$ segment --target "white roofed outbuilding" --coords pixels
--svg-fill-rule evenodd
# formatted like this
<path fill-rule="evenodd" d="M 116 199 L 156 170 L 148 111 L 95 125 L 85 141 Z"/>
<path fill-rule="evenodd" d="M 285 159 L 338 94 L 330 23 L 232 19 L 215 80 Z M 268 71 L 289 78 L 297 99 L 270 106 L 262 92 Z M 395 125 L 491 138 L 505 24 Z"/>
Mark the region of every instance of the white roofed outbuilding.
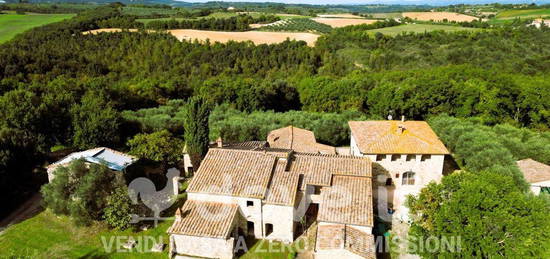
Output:
<path fill-rule="evenodd" d="M 71 153 L 62 159 L 52 164 L 47 167 L 48 177 L 50 183 L 54 176 L 54 172 L 57 168 L 61 166 L 65 166 L 69 165 L 72 161 L 82 159 L 89 163 L 102 164 L 114 171 L 123 171 L 129 166 L 135 163 L 138 159 L 137 157 L 126 154 L 106 147 L 101 147 L 78 152 Z"/>

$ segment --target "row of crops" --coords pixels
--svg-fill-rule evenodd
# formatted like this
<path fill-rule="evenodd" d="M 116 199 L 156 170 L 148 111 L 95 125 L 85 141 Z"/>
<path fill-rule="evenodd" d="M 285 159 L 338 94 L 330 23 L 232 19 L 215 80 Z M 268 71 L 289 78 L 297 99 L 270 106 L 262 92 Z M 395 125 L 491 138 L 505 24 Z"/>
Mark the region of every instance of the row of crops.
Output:
<path fill-rule="evenodd" d="M 122 13 L 125 15 L 143 16 L 156 15 L 174 15 L 181 11 L 180 9 L 172 8 L 173 9 L 167 8 L 157 8 L 141 7 L 127 6 L 122 8 Z"/>
<path fill-rule="evenodd" d="M 288 19 L 279 21 L 262 27 L 261 30 L 264 31 L 284 31 L 288 32 L 292 31 L 305 32 L 328 33 L 333 29 L 328 25 L 319 23 L 308 18 L 294 18 L 292 19 Z"/>

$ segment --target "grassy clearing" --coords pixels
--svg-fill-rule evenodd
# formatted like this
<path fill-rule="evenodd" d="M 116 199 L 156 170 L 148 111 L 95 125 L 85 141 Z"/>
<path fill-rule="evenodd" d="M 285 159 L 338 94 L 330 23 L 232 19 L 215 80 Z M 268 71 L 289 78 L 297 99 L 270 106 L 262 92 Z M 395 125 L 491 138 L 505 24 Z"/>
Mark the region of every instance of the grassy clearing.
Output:
<path fill-rule="evenodd" d="M 9 227 L 0 234 L 0 258 L 116 258 L 145 259 L 168 258 L 168 247 L 169 237 L 166 231 L 174 220 L 161 221 L 157 228 L 153 228 L 140 232 L 130 229 L 123 231 L 109 229 L 104 223 L 98 222 L 88 227 L 76 227 L 68 216 L 57 216 L 49 210 L 45 210 L 34 217 Z M 296 244 L 287 245 L 277 242 L 258 241 L 240 258 L 249 259 L 266 258 L 264 259 L 286 259 Z M 130 251 L 117 246 L 117 236 L 119 240 L 118 245 L 125 244 L 130 236 L 139 242 L 136 247 Z M 186 180 L 180 188 L 181 193 L 178 197 L 178 202 L 171 210 L 182 205 L 186 197 L 185 190 L 189 184 Z M 165 244 L 165 250 L 161 253 L 155 253 L 149 252 L 155 242 L 161 242 Z"/>
<path fill-rule="evenodd" d="M 404 32 L 408 32 L 421 33 L 433 31 L 445 31 L 449 32 L 462 31 L 468 31 L 481 30 L 477 28 L 471 28 L 448 25 L 419 24 L 407 24 L 405 25 L 369 30 L 368 33 L 373 34 L 379 32 L 386 35 L 394 36 Z"/>
<path fill-rule="evenodd" d="M 528 18 L 537 18 L 546 16 L 550 16 L 550 9 L 529 9 L 527 10 L 508 10 L 498 13 L 496 17 L 498 19 L 508 19 L 523 18 L 527 19 Z"/>
<path fill-rule="evenodd" d="M 168 247 L 169 237 L 166 231 L 173 222 L 172 220 L 161 222 L 157 228 L 139 232 L 135 232 L 131 230 L 119 231 L 109 229 L 101 223 L 88 227 L 76 227 L 67 216 L 57 216 L 47 210 L 32 218 L 8 228 L 0 236 L 0 258 L 116 258 L 144 259 L 149 258 L 168 258 Z M 286 245 L 279 242 L 271 242 L 259 240 L 241 258 L 246 259 L 287 259 L 295 244 L 291 245 Z M 131 251 L 120 248 L 117 252 L 116 243 L 116 237 L 120 237 L 120 244 L 124 244 L 131 237 L 138 241 L 138 245 Z M 148 252 L 153 245 L 153 240 L 162 241 L 166 246 L 162 253 L 156 253 Z M 110 251 L 106 251 L 103 243 L 109 246 L 111 239 L 113 245 Z"/>
<path fill-rule="evenodd" d="M 74 14 L 27 14 L 23 15 L 15 14 L 0 14 L 0 44 L 11 39 L 16 35 L 29 29 L 47 24 L 61 21 L 65 19 L 68 19 L 74 16 Z"/>
<path fill-rule="evenodd" d="M 71 219 L 65 216 L 57 216 L 47 210 L 32 218 L 10 227 L 3 232 L 0 236 L 0 258 L 13 257 L 46 258 L 72 258 L 89 257 L 130 258 L 167 258 L 167 249 L 162 253 L 147 253 L 116 251 L 115 245 L 117 240 L 113 238 L 114 242 L 112 251 L 109 252 L 105 251 L 102 240 L 108 245 L 112 237 L 121 236 L 120 243 L 125 243 L 130 236 L 139 241 L 143 240 L 147 237 L 153 237 L 157 240 L 161 239 L 163 243 L 167 244 L 169 240 L 168 236 L 165 232 L 172 223 L 172 221 L 161 222 L 157 228 L 139 232 L 134 232 L 130 230 L 121 231 L 109 230 L 105 225 L 98 223 L 89 227 L 77 227 L 72 223 Z M 153 245 L 153 240 L 148 240 L 148 246 L 142 249 L 147 252 Z M 146 244 L 145 240 L 142 244 Z"/>

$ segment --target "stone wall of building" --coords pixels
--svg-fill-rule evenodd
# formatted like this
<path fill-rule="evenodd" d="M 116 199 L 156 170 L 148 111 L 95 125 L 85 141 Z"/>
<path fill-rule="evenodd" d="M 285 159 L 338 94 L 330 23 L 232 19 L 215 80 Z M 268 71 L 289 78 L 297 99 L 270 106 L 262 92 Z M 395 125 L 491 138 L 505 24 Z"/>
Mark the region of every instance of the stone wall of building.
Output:
<path fill-rule="evenodd" d="M 191 236 L 174 234 L 170 236 L 172 248 L 172 252 L 181 255 L 185 255 L 205 257 L 210 258 L 231 259 L 233 258 L 234 238 L 224 239 L 203 237 Z"/>
<path fill-rule="evenodd" d="M 254 236 L 257 238 L 263 238 L 263 232 L 262 213 L 262 203 L 260 199 L 247 198 L 227 196 L 223 195 L 208 194 L 198 193 L 188 193 L 188 200 L 195 200 L 226 203 L 239 205 L 239 210 L 244 219 L 249 222 L 253 223 L 254 231 Z"/>
<path fill-rule="evenodd" d="M 289 243 L 293 242 L 295 222 L 294 221 L 294 208 L 289 206 L 283 206 L 267 204 L 263 204 L 263 223 L 264 235 L 265 239 L 283 241 L 281 242 Z M 268 234 L 267 231 L 269 230 L 267 224 L 272 224 L 272 232 Z"/>
<path fill-rule="evenodd" d="M 530 188 L 532 192 L 536 195 L 539 195 L 541 191 L 541 187 L 550 187 L 550 181 L 546 181 L 544 182 L 532 183 Z"/>

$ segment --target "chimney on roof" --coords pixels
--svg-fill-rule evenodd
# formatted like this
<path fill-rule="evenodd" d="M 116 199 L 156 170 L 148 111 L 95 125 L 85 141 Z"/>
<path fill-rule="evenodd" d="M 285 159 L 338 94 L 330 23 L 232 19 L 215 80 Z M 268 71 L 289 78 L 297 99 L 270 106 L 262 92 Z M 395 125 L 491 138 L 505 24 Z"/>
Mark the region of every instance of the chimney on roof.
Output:
<path fill-rule="evenodd" d="M 221 137 L 220 137 L 216 140 L 217 146 L 218 147 L 220 148 L 223 147 L 223 142 Z"/>
<path fill-rule="evenodd" d="M 399 134 L 403 134 L 403 133 L 405 130 L 406 129 L 404 124 L 405 120 L 405 116 L 402 116 L 401 119 L 401 121 L 398 126 L 397 133 Z"/>

